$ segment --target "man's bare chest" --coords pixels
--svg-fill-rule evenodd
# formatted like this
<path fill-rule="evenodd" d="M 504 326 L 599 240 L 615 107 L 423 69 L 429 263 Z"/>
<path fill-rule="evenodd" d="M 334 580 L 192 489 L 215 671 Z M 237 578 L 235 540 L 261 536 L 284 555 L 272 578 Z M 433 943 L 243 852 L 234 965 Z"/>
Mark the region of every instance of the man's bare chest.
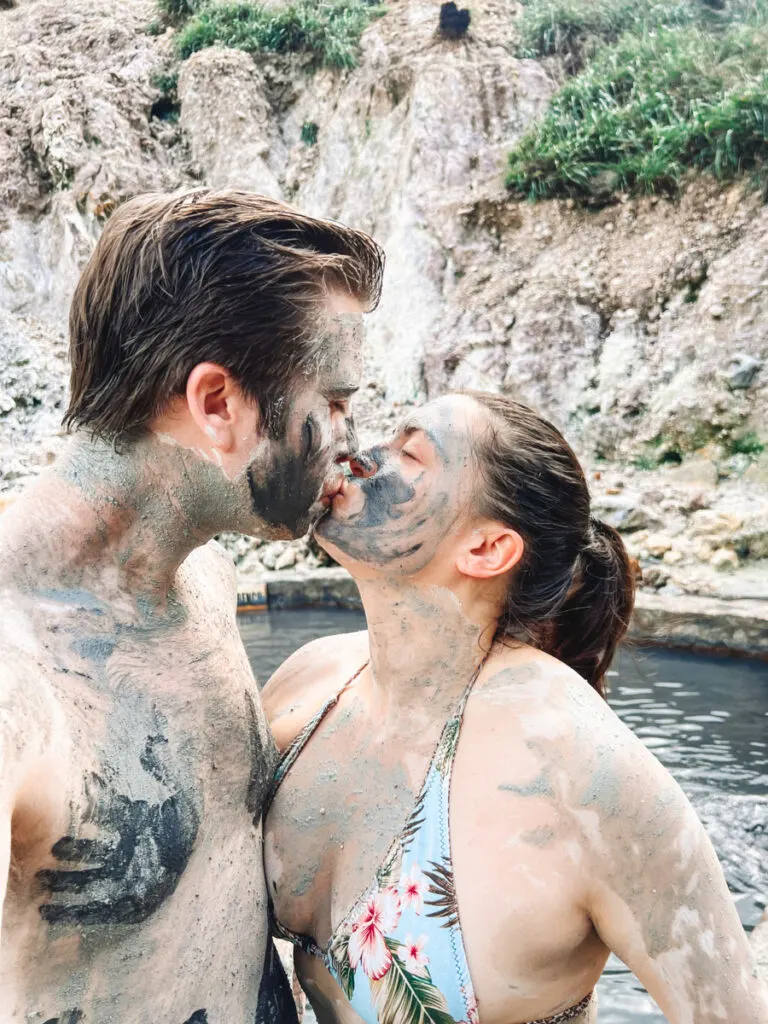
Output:
<path fill-rule="evenodd" d="M 37 907 L 40 919 L 58 932 L 87 926 L 140 924 L 162 911 L 196 861 L 205 862 L 212 834 L 248 839 L 256 837 L 262 797 L 271 773 L 274 756 L 260 710 L 253 680 L 241 647 L 200 631 L 179 630 L 164 637 L 115 637 L 92 628 L 80 630 L 67 644 L 52 642 L 48 648 L 48 680 L 59 711 L 55 750 L 37 784 L 46 788 L 45 820 L 35 820 L 36 843 L 20 861 L 20 882 Z M 23 808 L 15 823 L 15 848 L 25 850 Z"/>

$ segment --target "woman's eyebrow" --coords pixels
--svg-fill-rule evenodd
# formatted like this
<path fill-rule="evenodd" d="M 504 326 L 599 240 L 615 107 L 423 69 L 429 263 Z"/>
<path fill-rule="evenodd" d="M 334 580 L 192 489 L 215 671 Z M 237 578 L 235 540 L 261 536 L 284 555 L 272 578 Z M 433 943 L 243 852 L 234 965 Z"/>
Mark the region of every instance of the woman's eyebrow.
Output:
<path fill-rule="evenodd" d="M 442 444 L 432 429 L 425 425 L 416 421 L 409 420 L 402 425 L 397 432 L 397 436 L 404 436 L 406 440 L 416 433 L 422 433 L 437 453 L 444 458 L 444 449 Z"/>

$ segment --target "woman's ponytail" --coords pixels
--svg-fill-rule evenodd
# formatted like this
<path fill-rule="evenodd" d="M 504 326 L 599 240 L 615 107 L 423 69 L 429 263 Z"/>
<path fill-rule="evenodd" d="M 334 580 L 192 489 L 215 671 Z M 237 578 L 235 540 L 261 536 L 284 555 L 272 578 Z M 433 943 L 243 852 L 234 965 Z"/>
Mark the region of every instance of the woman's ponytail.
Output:
<path fill-rule="evenodd" d="M 504 396 L 465 391 L 490 413 L 488 429 L 479 437 L 476 452 L 483 485 L 478 502 L 479 512 L 516 530 L 524 540 L 525 552 L 513 573 L 495 639 L 523 641 L 560 659 L 584 678 L 605 697 L 605 677 L 616 650 L 628 627 L 635 597 L 635 572 L 618 531 L 591 516 L 589 489 L 577 457 L 558 430 L 527 407 Z"/>
<path fill-rule="evenodd" d="M 581 675 L 605 697 L 605 677 L 617 648 L 627 631 L 635 597 L 635 577 L 629 557 L 621 537 L 613 527 L 592 517 L 585 544 L 576 561 L 573 583 L 561 608 L 552 619 L 546 650 Z"/>

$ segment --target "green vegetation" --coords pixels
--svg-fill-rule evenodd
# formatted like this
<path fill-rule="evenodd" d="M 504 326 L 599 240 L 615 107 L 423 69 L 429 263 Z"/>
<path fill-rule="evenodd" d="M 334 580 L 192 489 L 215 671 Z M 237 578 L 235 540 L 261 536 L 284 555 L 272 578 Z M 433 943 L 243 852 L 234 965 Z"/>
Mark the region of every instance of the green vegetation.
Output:
<path fill-rule="evenodd" d="M 174 70 L 157 72 L 152 75 L 150 81 L 152 86 L 159 91 L 159 95 L 152 105 L 150 116 L 172 122 L 178 121 L 180 114 L 180 105 L 177 94 L 178 76 L 178 71 Z"/>
<path fill-rule="evenodd" d="M 750 432 L 740 437 L 732 438 L 729 445 L 729 451 L 731 455 L 744 454 L 753 458 L 757 457 L 766 451 L 766 445 L 763 443 L 755 432 Z"/>
<path fill-rule="evenodd" d="M 527 0 L 520 22 L 521 39 L 519 55 L 527 57 L 559 56 L 565 59 L 567 68 L 572 72 L 580 68 L 585 60 L 594 53 L 600 44 L 614 42 L 626 31 L 641 32 L 653 27 L 690 24 L 701 17 L 701 6 L 689 0 Z"/>
<path fill-rule="evenodd" d="M 181 22 L 195 14 L 203 5 L 202 0 L 157 0 L 157 5 L 161 13 L 167 21 L 175 23 Z"/>
<path fill-rule="evenodd" d="M 315 0 L 298 0 L 286 7 L 272 8 L 249 3 L 203 6 L 181 27 L 176 40 L 176 52 L 182 60 L 199 50 L 217 44 L 250 52 L 265 50 L 276 52 L 307 52 L 313 54 L 318 65 L 339 68 L 351 68 L 356 66 L 361 34 L 372 18 L 384 13 L 381 8 L 371 6 L 362 0 L 329 0 L 320 4 Z M 181 6 L 189 0 L 162 0 Z"/>
<path fill-rule="evenodd" d="M 761 167 L 768 156 L 768 73 L 765 56 L 768 45 L 768 0 L 733 0 L 727 6 L 727 18 L 702 0 L 643 0 L 632 4 L 623 0 L 531 0 L 523 19 L 524 46 L 538 55 L 564 54 L 577 66 L 590 38 L 595 52 L 582 71 L 569 79 L 554 97 L 544 118 L 524 136 L 511 154 L 507 183 L 517 194 L 535 198 L 572 196 L 598 203 L 612 199 L 617 192 L 674 192 L 691 167 L 726 180 L 751 169 L 765 182 Z"/>
<path fill-rule="evenodd" d="M 316 144 L 318 138 L 319 128 L 315 122 L 308 121 L 303 123 L 301 129 L 300 136 L 302 143 L 308 146 L 312 146 Z"/>

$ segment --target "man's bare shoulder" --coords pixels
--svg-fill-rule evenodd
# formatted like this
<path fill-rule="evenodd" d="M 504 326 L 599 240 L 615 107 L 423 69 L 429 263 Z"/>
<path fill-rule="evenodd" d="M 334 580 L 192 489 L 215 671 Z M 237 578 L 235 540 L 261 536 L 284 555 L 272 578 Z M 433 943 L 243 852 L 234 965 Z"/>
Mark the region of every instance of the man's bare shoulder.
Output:
<path fill-rule="evenodd" d="M 305 645 L 288 658 L 268 681 L 262 693 L 262 701 L 279 749 L 284 749 L 329 697 L 336 693 L 344 684 L 369 658 L 368 632 L 362 631 L 320 638 Z"/>
<path fill-rule="evenodd" d="M 48 750 L 57 732 L 61 731 L 62 715 L 55 693 L 44 670 L 41 643 L 35 634 L 31 618 L 24 610 L 17 595 L 5 591 L 0 594 L 0 648 L 3 654 L 0 664 L 0 777 L 0 786 L 6 794 L 19 782 L 25 767 Z"/>
<path fill-rule="evenodd" d="M 189 581 L 207 597 L 212 597 L 217 601 L 225 600 L 232 608 L 236 608 L 236 571 L 232 556 L 219 542 L 212 540 L 189 553 L 183 565 L 184 573 Z"/>

